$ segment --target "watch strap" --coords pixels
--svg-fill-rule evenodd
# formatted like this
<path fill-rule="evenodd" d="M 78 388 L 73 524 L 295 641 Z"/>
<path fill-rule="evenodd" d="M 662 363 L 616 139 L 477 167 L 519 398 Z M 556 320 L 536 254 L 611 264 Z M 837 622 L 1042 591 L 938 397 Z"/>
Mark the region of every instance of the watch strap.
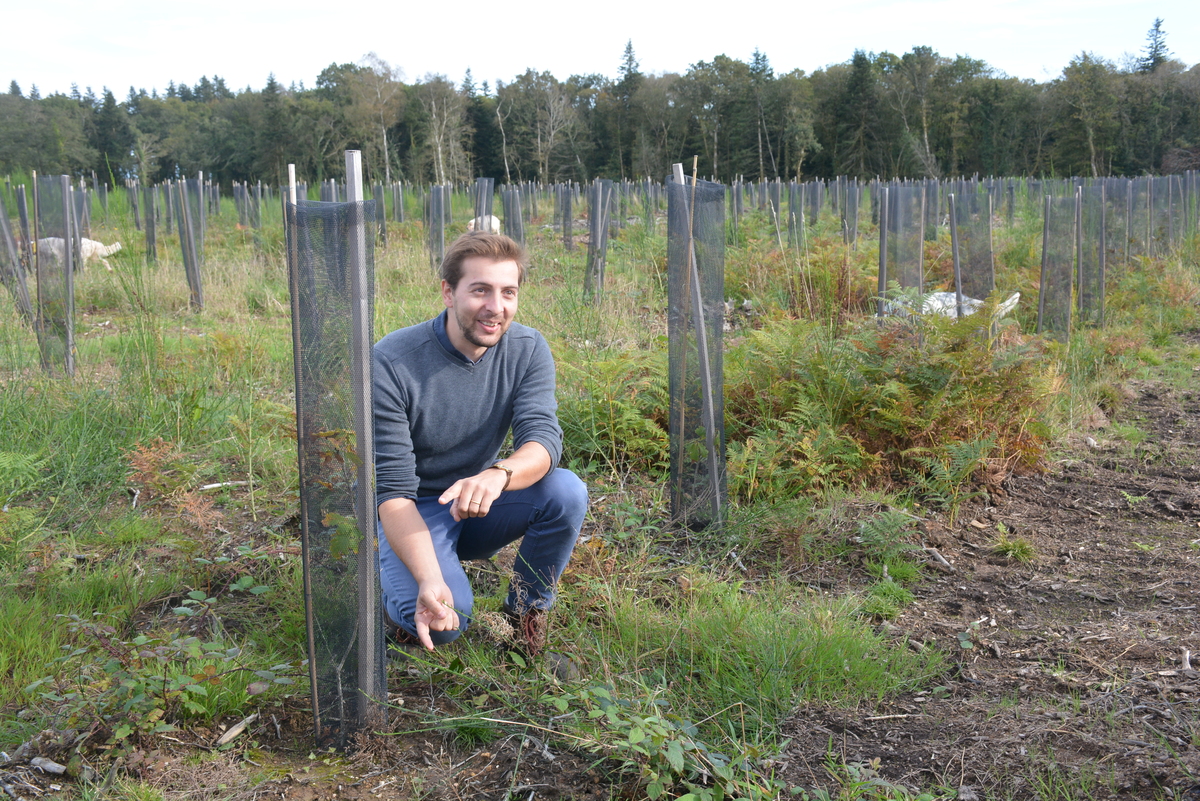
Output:
<path fill-rule="evenodd" d="M 498 462 L 491 464 L 490 469 L 498 469 L 504 471 L 506 474 L 506 479 L 505 484 L 501 491 L 506 491 L 511 481 L 513 474 L 513 469 Z"/>

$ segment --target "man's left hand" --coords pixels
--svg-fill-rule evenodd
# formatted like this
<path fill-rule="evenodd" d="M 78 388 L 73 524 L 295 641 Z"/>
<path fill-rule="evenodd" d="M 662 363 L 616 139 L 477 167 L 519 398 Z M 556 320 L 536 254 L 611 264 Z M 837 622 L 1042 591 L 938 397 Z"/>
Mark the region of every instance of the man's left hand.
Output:
<path fill-rule="evenodd" d="M 476 475 L 457 481 L 438 498 L 440 504 L 450 503 L 452 517 L 457 523 L 467 518 L 483 517 L 487 515 L 493 502 L 499 497 L 508 478 L 504 471 L 489 468 Z"/>

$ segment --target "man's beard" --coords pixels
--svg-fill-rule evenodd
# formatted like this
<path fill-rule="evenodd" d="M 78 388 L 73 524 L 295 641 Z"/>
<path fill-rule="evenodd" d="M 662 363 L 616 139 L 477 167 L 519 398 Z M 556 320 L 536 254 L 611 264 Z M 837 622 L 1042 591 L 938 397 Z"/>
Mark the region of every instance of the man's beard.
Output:
<path fill-rule="evenodd" d="M 465 326 L 462 317 L 456 315 L 456 321 L 464 338 L 475 347 L 490 348 L 498 344 L 503 335 L 507 330 L 502 320 L 498 322 L 501 326 L 500 335 L 494 342 L 490 342 L 481 341 L 476 334 L 474 326 L 476 322 L 475 318 L 470 319 Z"/>

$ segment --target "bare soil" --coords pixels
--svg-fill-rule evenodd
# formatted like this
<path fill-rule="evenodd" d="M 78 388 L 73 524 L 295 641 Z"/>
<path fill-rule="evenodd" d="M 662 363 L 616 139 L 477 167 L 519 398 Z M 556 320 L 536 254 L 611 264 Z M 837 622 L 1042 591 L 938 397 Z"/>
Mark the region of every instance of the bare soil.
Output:
<path fill-rule="evenodd" d="M 772 767 L 792 787 L 836 789 L 847 773 L 826 766 L 858 764 L 860 779 L 874 776 L 900 786 L 963 799 L 1200 799 L 1200 390 L 1179 392 L 1157 382 L 1134 383 L 1120 420 L 1146 433 L 1140 444 L 1119 441 L 1103 426 L 1079 435 L 1041 474 L 1007 479 L 1002 492 L 960 513 L 953 526 L 929 521 L 922 535 L 952 567 L 929 565 L 928 577 L 914 588 L 918 601 L 882 629 L 914 649 L 935 646 L 953 655 L 953 667 L 937 687 L 861 708 L 803 707 L 784 723 L 781 734 L 791 740 Z M 305 714 L 282 709 L 253 723 L 245 736 L 263 747 L 221 754 L 208 747 L 220 732 L 194 730 L 164 740 L 156 751 L 138 752 L 123 768 L 162 789 L 167 798 L 194 799 L 599 799 L 640 797 L 636 785 L 620 785 L 610 765 L 532 737 L 516 735 L 474 745 L 436 733 L 364 738 L 351 759 L 313 754 Z M 0 768 L 4 794 L 27 799 L 55 796 L 73 783 L 22 764 Z M 399 664 L 390 675 L 391 700 L 405 708 L 426 709 L 447 703 L 428 682 Z M 1031 562 L 1008 560 L 992 547 L 1000 532 L 1033 546 Z"/>
<path fill-rule="evenodd" d="M 1148 435 L 1138 446 L 1107 442 L 1102 429 L 1083 436 L 1045 474 L 1010 478 L 995 505 L 965 511 L 951 530 L 932 527 L 926 538 L 954 567 L 917 588 L 918 601 L 887 629 L 915 645 L 934 644 L 958 656 L 957 668 L 938 690 L 902 696 L 872 709 L 806 708 L 791 717 L 783 731 L 792 740 L 779 764 L 788 782 L 806 787 L 831 785 L 823 757 L 831 752 L 839 762 L 869 764 L 885 779 L 913 788 L 964 788 L 959 798 L 1200 798 L 1200 509 L 1200 392 L 1176 392 L 1158 383 L 1132 384 L 1133 399 L 1120 418 Z M 991 548 L 999 525 L 1033 545 L 1036 557 L 1026 565 L 1003 558 Z"/>

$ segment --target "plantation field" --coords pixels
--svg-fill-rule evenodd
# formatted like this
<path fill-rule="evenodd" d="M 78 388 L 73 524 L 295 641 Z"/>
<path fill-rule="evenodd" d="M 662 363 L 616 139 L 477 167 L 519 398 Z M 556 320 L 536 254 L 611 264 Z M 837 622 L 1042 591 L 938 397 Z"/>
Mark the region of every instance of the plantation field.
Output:
<path fill-rule="evenodd" d="M 362 734 L 350 754 L 315 748 L 304 647 L 289 300 L 277 210 L 260 235 L 238 227 L 230 203 L 208 221 L 204 312 L 191 312 L 177 238 L 160 236 L 159 263 L 150 265 L 118 193 L 94 221 L 90 238 L 124 243 L 109 272 L 93 264 L 77 277 L 77 373 L 73 381 L 42 373 L 35 337 L 4 294 L 0 314 L 0 779 L 9 798 L 154 799 L 614 799 L 618 798 L 999 799 L 1195 798 L 1200 786 L 1200 417 L 1200 247 L 1194 237 L 1169 257 L 1110 265 L 1107 326 L 1075 330 L 1066 344 L 1035 337 L 1041 226 L 1034 202 L 996 232 L 997 296 L 1020 291 L 1021 305 L 995 328 L 933 317 L 873 319 L 878 252 L 867 220 L 857 246 L 846 247 L 835 220 L 820 220 L 805 243 L 789 250 L 760 211 L 745 216 L 726 250 L 725 412 L 731 509 L 723 529 L 693 532 L 672 523 L 668 508 L 665 223 L 632 222 L 610 245 L 603 298 L 583 302 L 584 248 L 566 251 L 547 217 L 527 227 L 533 263 L 516 319 L 545 333 L 557 358 L 565 463 L 588 480 L 593 504 L 553 615 L 551 645 L 579 663 L 578 680 L 562 680 L 508 650 L 499 614 L 512 553 L 471 565 L 481 614 L 461 640 L 426 656 L 390 660 L 388 729 Z M 442 307 L 418 223 L 390 225 L 388 247 L 376 249 L 376 335 L 428 318 Z M 925 244 L 929 289 L 945 289 L 952 273 L 948 234 Z M 48 774 L 30 761 L 39 756 L 67 766 L 66 775 Z M 454 232 L 464 229 L 466 198 L 457 198 Z"/>

